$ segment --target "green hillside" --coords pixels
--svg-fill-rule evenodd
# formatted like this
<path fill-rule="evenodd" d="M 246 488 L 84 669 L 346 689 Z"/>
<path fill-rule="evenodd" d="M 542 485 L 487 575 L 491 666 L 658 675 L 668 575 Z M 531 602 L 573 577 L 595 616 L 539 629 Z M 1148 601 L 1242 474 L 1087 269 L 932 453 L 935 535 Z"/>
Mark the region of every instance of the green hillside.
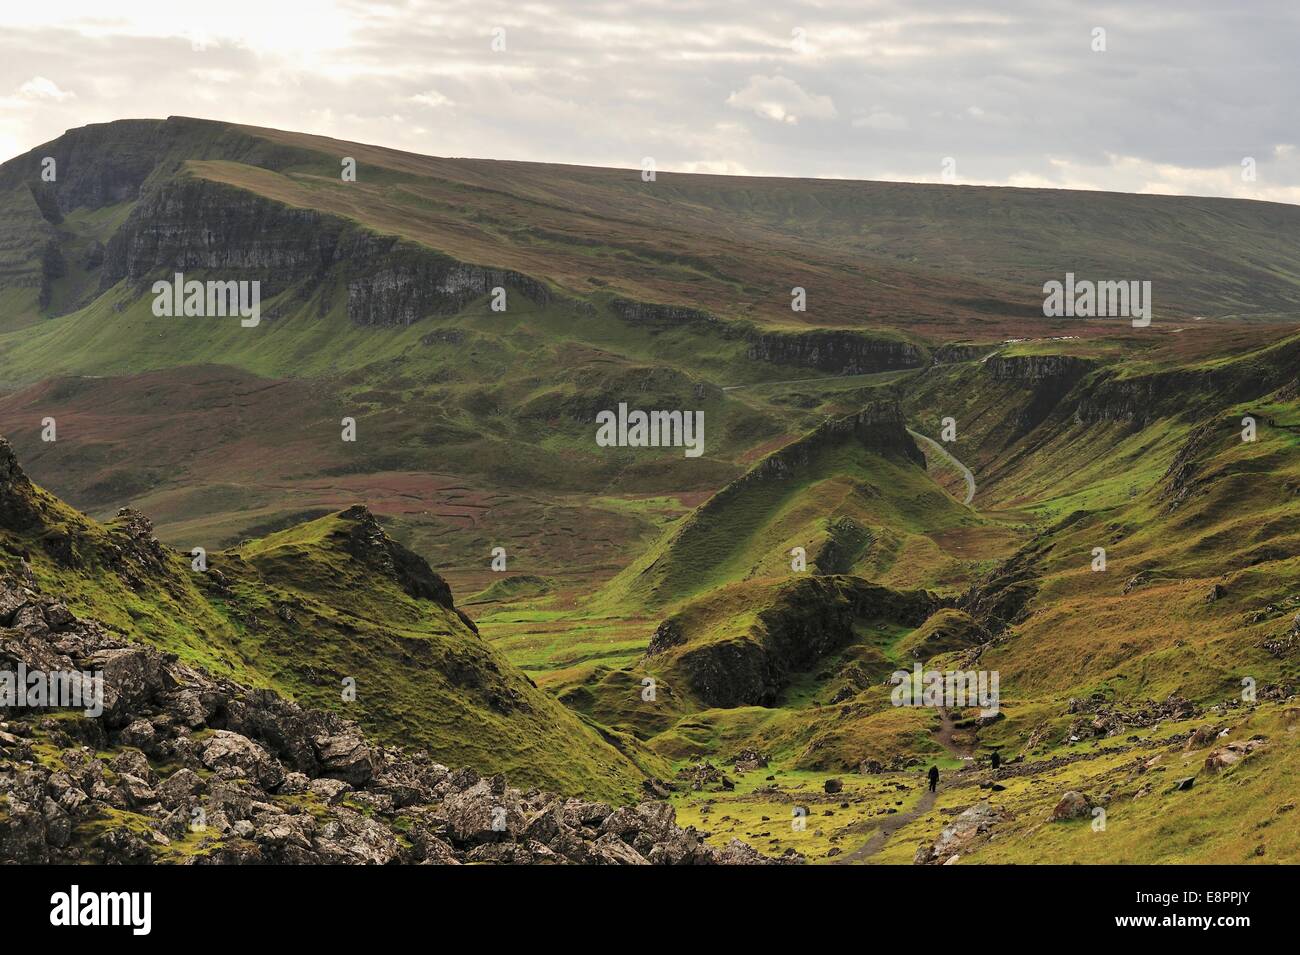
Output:
<path fill-rule="evenodd" d="M 295 133 L 176 117 L 85 126 L 0 165 L 0 433 L 0 543 L 4 571 L 192 664 L 356 718 L 378 739 L 426 749 L 439 761 L 562 792 L 628 802 L 648 783 L 717 846 L 736 836 L 774 856 L 793 849 L 815 862 L 1295 862 L 1300 841 L 1281 776 L 1294 768 L 1300 616 L 1300 208 L 1275 203 L 1043 190 L 688 175 L 424 156 Z M 1154 322 L 1043 318 L 1042 283 L 1065 276 L 1153 282 Z M 261 282 L 260 319 L 156 316 L 152 285 L 179 272 L 189 279 Z M 703 448 L 608 446 L 597 440 L 597 416 L 621 407 L 703 415 Z M 998 705 L 909 705 L 893 692 L 914 669 L 998 675 Z M 962 818 L 981 822 L 959 846 L 942 835 Z M 58 181 L 40 181 L 43 156 L 58 159 Z M 937 794 L 923 791 L 931 764 L 944 774 Z M 1110 828 L 1093 830 L 1090 810 L 1105 807 Z M 190 569 L 192 548 L 206 549 L 207 571 Z M 809 810 L 807 830 L 789 826 L 793 808 Z"/>
<path fill-rule="evenodd" d="M 5 573 L 65 596 L 73 613 L 94 613 L 109 625 L 212 672 L 276 690 L 300 702 L 344 713 L 390 743 L 420 746 L 450 764 L 509 774 L 522 782 L 623 801 L 636 795 L 646 774 L 662 768 L 655 758 L 629 741 L 587 725 L 536 686 L 479 636 L 471 620 L 454 606 L 449 588 L 420 558 L 390 539 L 370 512 L 360 506 L 205 557 L 206 569 L 194 570 L 194 558 L 161 546 L 145 516 L 129 511 L 105 526 L 91 520 L 29 481 L 6 442 L 0 441 L 0 543 L 7 555 Z"/>

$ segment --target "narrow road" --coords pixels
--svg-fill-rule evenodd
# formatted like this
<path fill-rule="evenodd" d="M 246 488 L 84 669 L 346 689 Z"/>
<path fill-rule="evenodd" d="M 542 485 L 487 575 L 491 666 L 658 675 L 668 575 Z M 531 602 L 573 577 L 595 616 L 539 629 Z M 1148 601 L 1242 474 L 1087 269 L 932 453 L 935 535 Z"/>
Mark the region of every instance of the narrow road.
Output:
<path fill-rule="evenodd" d="M 723 386 L 721 390 L 725 392 L 754 387 L 827 381 L 848 382 L 855 378 L 871 378 L 882 375 L 893 375 L 919 369 L 901 369 L 886 372 L 866 373 L 861 375 L 796 379 L 772 382 L 767 381 L 728 386 Z M 963 504 L 970 506 L 976 490 L 976 484 L 973 473 L 961 462 L 952 455 L 940 444 L 927 436 L 908 428 L 908 433 L 932 447 L 943 459 L 962 472 L 967 488 L 967 493 Z M 997 349 L 979 360 L 986 361 L 1001 350 Z"/>
<path fill-rule="evenodd" d="M 971 504 L 976 490 L 976 485 L 973 473 L 966 466 L 947 451 L 940 443 L 925 435 L 908 428 L 908 433 L 915 438 L 924 442 L 938 453 L 941 457 L 961 471 L 964 477 L 967 489 L 967 493 L 963 503 L 968 506 Z"/>

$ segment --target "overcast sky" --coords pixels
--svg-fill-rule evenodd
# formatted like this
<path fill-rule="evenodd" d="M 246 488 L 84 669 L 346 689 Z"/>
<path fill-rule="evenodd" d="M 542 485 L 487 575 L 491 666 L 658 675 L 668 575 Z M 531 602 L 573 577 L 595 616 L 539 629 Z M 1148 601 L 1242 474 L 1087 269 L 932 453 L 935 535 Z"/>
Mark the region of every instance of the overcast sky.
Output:
<path fill-rule="evenodd" d="M 8 158 L 80 125 L 126 117 L 198 116 L 312 132 L 432 154 L 638 167 L 650 155 L 661 170 L 943 182 L 943 160 L 952 157 L 957 182 L 1236 196 L 1300 202 L 1300 2 L 1291 0 L 1130 0 L 1105 5 L 1046 0 L 819 0 L 815 2 L 432 0 L 397 2 L 241 0 L 195 3 L 137 0 L 10 3 L 0 6 L 0 158 Z M 1245 158 L 1254 159 L 1255 181 L 1242 177 Z"/>

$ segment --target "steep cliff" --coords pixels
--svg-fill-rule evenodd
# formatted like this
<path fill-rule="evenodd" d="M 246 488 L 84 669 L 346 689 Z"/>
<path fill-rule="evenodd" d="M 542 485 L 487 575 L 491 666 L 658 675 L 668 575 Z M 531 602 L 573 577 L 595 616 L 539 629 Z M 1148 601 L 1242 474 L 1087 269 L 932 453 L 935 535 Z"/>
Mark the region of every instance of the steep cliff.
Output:
<path fill-rule="evenodd" d="M 854 330 L 821 329 L 798 332 L 754 332 L 747 336 L 749 344 L 748 355 L 751 359 L 781 365 L 813 369 L 832 374 L 854 375 L 921 367 L 925 362 L 925 354 L 916 344 L 901 340 L 895 340 Z"/>
<path fill-rule="evenodd" d="M 794 675 L 811 669 L 827 656 L 857 639 L 857 628 L 868 623 L 888 622 L 913 627 L 921 625 L 942 603 L 933 595 L 923 591 L 897 592 L 854 577 L 840 576 L 802 577 L 780 582 L 752 582 L 730 586 L 683 608 L 659 625 L 643 663 L 666 681 L 681 683 L 695 700 L 708 707 L 775 706 Z"/>

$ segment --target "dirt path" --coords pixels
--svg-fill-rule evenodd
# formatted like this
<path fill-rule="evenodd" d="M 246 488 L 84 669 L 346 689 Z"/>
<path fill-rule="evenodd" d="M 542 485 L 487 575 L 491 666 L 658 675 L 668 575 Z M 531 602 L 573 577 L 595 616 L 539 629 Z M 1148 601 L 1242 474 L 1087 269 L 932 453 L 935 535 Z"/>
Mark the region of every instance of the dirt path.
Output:
<path fill-rule="evenodd" d="M 955 741 L 956 721 L 946 708 L 940 707 L 939 711 L 941 725 L 936 734 L 936 740 L 956 758 L 964 760 L 970 759 L 973 754 L 969 748 L 961 746 Z"/>
<path fill-rule="evenodd" d="M 885 819 L 862 846 L 838 859 L 836 864 L 857 864 L 878 853 L 896 831 L 931 809 L 938 794 L 929 790 L 928 786 L 914 807 L 904 812 L 892 815 Z M 956 721 L 946 708 L 939 708 L 941 724 L 935 735 L 936 739 L 953 757 L 964 760 L 971 758 L 971 751 L 955 742 Z"/>
<path fill-rule="evenodd" d="M 837 864 L 853 864 L 861 862 L 880 851 L 895 831 L 909 823 L 918 816 L 928 811 L 934 804 L 937 793 L 929 791 L 928 786 L 915 806 L 910 810 L 887 817 L 863 845 L 836 860 Z"/>

